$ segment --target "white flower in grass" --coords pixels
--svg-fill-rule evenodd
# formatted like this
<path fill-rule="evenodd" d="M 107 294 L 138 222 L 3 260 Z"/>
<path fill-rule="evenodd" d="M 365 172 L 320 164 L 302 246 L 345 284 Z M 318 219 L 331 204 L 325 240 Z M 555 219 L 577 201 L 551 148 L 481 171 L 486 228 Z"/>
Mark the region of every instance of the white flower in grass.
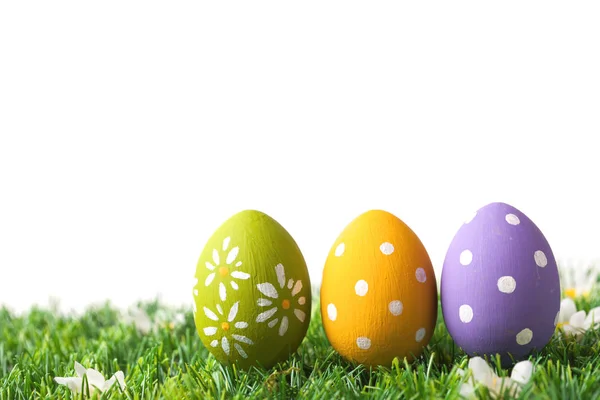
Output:
<path fill-rule="evenodd" d="M 230 309 L 226 318 L 220 303 L 216 305 L 217 313 L 204 306 L 204 314 L 211 320 L 217 322 L 216 326 L 211 326 L 203 328 L 204 334 L 209 337 L 215 336 L 215 339 L 210 343 L 211 347 L 215 348 L 220 346 L 228 357 L 231 353 L 231 345 L 242 358 L 248 357 L 241 344 L 254 345 L 253 341 L 247 337 L 236 333 L 239 330 L 243 330 L 248 327 L 248 323 L 243 321 L 235 321 L 238 312 L 239 304 L 239 300 Z"/>
<path fill-rule="evenodd" d="M 530 361 L 521 361 L 514 366 L 510 377 L 499 377 L 485 361 L 482 357 L 474 357 L 469 360 L 468 369 L 472 374 L 467 381 L 460 386 L 460 395 L 467 398 L 476 398 L 475 391 L 478 383 L 487 387 L 492 398 L 502 398 L 502 394 L 508 393 L 512 396 L 517 397 L 521 391 L 521 387 L 529 382 L 533 373 L 533 363 Z M 466 373 L 466 371 L 460 369 L 456 372 L 463 377 Z"/>
<path fill-rule="evenodd" d="M 87 369 L 79 363 L 75 361 L 75 367 L 76 377 L 55 377 L 54 379 L 58 384 L 67 386 L 72 392 L 76 394 L 89 391 L 90 395 L 95 391 L 104 392 L 108 390 L 117 382 L 123 391 L 126 387 L 124 379 L 124 375 L 122 371 L 116 372 L 109 380 L 105 380 L 104 376 L 96 370 L 91 368 Z M 83 388 L 83 378 L 85 374 L 87 381 L 87 389 Z"/>
<path fill-rule="evenodd" d="M 206 261 L 205 265 L 208 270 L 212 271 L 206 278 L 204 283 L 206 287 L 210 286 L 213 282 L 218 273 L 221 278 L 219 285 L 219 294 L 221 301 L 225 301 L 227 297 L 227 282 L 233 290 L 238 290 L 239 288 L 238 284 L 233 279 L 246 280 L 250 278 L 250 274 L 237 270 L 242 265 L 242 261 L 236 261 L 239 251 L 239 247 L 234 247 L 227 252 L 231 240 L 231 237 L 227 237 L 223 240 L 222 247 L 222 251 L 226 253 L 225 257 L 221 257 L 220 253 L 217 249 L 213 249 L 212 256 L 212 262 Z M 194 295 L 198 296 L 198 290 L 194 287 Z M 232 271 L 232 267 L 237 269 Z"/>
<path fill-rule="evenodd" d="M 559 315 L 557 321 L 557 326 L 562 332 L 567 337 L 571 336 L 579 340 L 582 338 L 586 330 L 584 326 L 585 325 L 586 315 L 585 311 L 577 311 L 575 303 L 571 298 L 566 298 L 561 301 Z"/>
<path fill-rule="evenodd" d="M 584 310 L 577 311 L 575 303 L 571 298 L 566 298 L 561 301 L 560 310 L 557 322 L 557 326 L 561 329 L 565 336 L 571 336 L 579 340 L 583 337 L 586 331 L 592 329 L 597 329 L 600 325 L 600 307 L 593 308 L 587 315 Z"/>
<path fill-rule="evenodd" d="M 294 281 L 293 279 L 289 279 L 286 287 L 286 278 L 283 264 L 278 264 L 275 268 L 280 289 L 279 293 L 274 285 L 268 282 L 256 285 L 258 289 L 266 298 L 260 298 L 256 301 L 259 307 L 268 307 L 268 309 L 257 316 L 256 321 L 260 323 L 268 321 L 268 325 L 271 329 L 279 323 L 279 335 L 282 336 L 287 332 L 292 309 L 295 316 L 300 322 L 304 322 L 306 317 L 306 312 L 294 306 L 292 302 L 302 289 L 303 285 L 301 280 Z M 296 300 L 298 305 L 303 306 L 306 302 L 306 297 L 302 296 Z"/>

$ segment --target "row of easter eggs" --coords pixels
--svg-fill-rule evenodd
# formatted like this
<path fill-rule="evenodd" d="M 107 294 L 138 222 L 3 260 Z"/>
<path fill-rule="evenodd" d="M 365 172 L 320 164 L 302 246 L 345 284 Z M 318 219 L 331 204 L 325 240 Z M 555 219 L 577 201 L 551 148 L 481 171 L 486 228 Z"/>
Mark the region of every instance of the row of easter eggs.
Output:
<path fill-rule="evenodd" d="M 549 244 L 540 230 L 525 214 L 505 203 L 491 203 L 481 208 L 458 230 L 447 251 L 441 278 L 441 300 L 443 317 L 449 332 L 457 345 L 470 355 L 500 354 L 504 364 L 521 359 L 536 349 L 544 348 L 555 330 L 560 304 L 560 284 L 556 262 Z M 305 260 L 294 239 L 278 222 L 262 212 L 250 210 L 238 213 L 225 222 L 211 237 L 202 252 L 197 266 L 194 290 L 194 319 L 201 340 L 217 360 L 225 364 L 235 363 L 243 369 L 256 364 L 267 368 L 285 359 L 299 347 L 307 332 L 311 315 L 311 284 Z M 417 235 L 396 216 L 382 210 L 373 210 L 360 215 L 344 229 L 332 246 L 324 267 L 320 298 L 324 330 L 333 348 L 347 360 L 369 366 L 389 366 L 395 357 L 412 360 L 420 355 L 434 333 L 438 311 L 438 295 L 435 275 L 428 253 Z"/>

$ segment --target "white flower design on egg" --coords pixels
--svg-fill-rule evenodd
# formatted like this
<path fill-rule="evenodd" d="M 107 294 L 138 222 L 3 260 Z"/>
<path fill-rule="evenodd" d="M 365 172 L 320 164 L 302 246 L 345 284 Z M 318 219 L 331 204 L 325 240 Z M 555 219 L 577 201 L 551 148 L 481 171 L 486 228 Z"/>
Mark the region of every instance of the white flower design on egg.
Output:
<path fill-rule="evenodd" d="M 273 329 L 279 322 L 279 335 L 282 336 L 288 331 L 290 312 L 293 308 L 293 313 L 298 320 L 303 323 L 306 318 L 306 312 L 299 308 L 293 307 L 292 301 L 301 292 L 303 285 L 301 280 L 294 281 L 293 279 L 288 279 L 286 288 L 286 279 L 284 265 L 278 264 L 275 268 L 276 273 L 280 290 L 279 292 L 274 285 L 268 282 L 262 283 L 257 285 L 258 290 L 268 298 L 258 298 L 257 305 L 261 307 L 269 307 L 269 309 L 259 314 L 255 321 L 259 323 L 268 322 L 268 326 Z M 299 306 L 305 305 L 306 301 L 306 296 L 300 296 L 296 301 Z"/>
<path fill-rule="evenodd" d="M 229 311 L 227 318 L 224 317 L 223 309 L 220 304 L 216 305 L 217 311 L 219 315 L 208 308 L 204 306 L 204 312 L 207 318 L 218 323 L 216 325 L 203 328 L 204 334 L 209 337 L 214 336 L 221 336 L 220 341 L 218 337 L 213 340 L 210 345 L 215 348 L 219 346 L 228 357 L 231 352 L 231 344 L 239 355 L 244 358 L 249 357 L 240 344 L 254 345 L 254 342 L 246 336 L 233 333 L 234 329 L 241 330 L 248 328 L 248 323 L 244 321 L 235 321 L 239 307 L 239 301 L 233 305 Z"/>
<path fill-rule="evenodd" d="M 212 262 L 208 261 L 204 264 L 209 271 L 212 271 L 206 278 L 204 283 L 206 287 L 210 286 L 215 280 L 217 273 L 221 277 L 221 281 L 219 283 L 219 294 L 221 301 L 225 301 L 227 298 L 227 289 L 226 282 L 230 285 L 233 290 L 238 290 L 239 286 L 235 280 L 246 280 L 250 278 L 250 274 L 237 269 L 242 265 L 242 261 L 236 261 L 239 251 L 239 247 L 234 247 L 227 252 L 230 243 L 231 239 L 230 237 L 226 237 L 223 241 L 222 246 L 222 250 L 227 253 L 225 257 L 225 263 L 221 263 L 223 260 L 217 249 L 213 249 L 212 256 Z M 231 271 L 234 266 L 235 270 Z"/>

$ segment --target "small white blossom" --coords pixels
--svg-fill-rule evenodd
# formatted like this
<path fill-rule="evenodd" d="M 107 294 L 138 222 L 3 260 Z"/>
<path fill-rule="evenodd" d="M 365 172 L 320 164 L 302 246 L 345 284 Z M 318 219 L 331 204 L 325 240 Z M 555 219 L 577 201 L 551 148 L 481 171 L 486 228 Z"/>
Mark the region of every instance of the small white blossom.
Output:
<path fill-rule="evenodd" d="M 529 361 L 521 361 L 514 366 L 510 377 L 499 377 L 485 361 L 482 357 L 474 357 L 469 360 L 468 369 L 471 373 L 470 378 L 460 386 L 460 395 L 467 398 L 476 398 L 475 393 L 477 383 L 487 387 L 492 398 L 497 398 L 507 391 L 512 396 L 518 396 L 521 390 L 521 386 L 526 384 L 530 380 L 533 373 L 533 364 Z M 464 376 L 467 372 L 459 368 L 458 374 Z"/>
<path fill-rule="evenodd" d="M 76 394 L 84 392 L 85 393 L 89 392 L 91 394 L 95 391 L 104 392 L 108 390 L 116 383 L 118 383 L 122 391 L 127 387 L 124 380 L 124 375 L 122 371 L 116 372 L 109 380 L 105 380 L 104 376 L 96 370 L 91 368 L 87 369 L 79 363 L 75 361 L 75 367 L 76 377 L 55 377 L 54 379 L 58 384 L 67 386 L 72 392 Z M 83 390 L 83 378 L 85 374 L 88 386 L 87 390 Z"/>

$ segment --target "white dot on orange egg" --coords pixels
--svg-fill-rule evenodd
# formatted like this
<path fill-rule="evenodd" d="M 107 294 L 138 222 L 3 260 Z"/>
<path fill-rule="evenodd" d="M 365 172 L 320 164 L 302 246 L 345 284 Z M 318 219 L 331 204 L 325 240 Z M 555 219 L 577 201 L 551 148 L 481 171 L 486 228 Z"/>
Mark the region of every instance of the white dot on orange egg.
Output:
<path fill-rule="evenodd" d="M 345 244 L 343 243 L 341 243 L 336 247 L 335 252 L 335 256 L 339 257 L 343 255 L 345 251 Z"/>
<path fill-rule="evenodd" d="M 332 303 L 329 303 L 327 307 L 327 313 L 329 320 L 334 321 L 337 319 L 337 310 L 336 306 Z"/>
<path fill-rule="evenodd" d="M 426 332 L 425 328 L 421 328 L 419 329 L 418 329 L 415 335 L 415 338 L 417 342 L 420 342 L 424 339 Z"/>
<path fill-rule="evenodd" d="M 427 279 L 425 270 L 422 268 L 417 268 L 415 274 L 416 278 L 418 282 L 422 283 L 426 282 L 426 278 Z"/>
<path fill-rule="evenodd" d="M 397 316 L 401 314 L 403 310 L 403 305 L 401 301 L 399 300 L 394 300 L 389 303 L 388 308 L 392 315 Z"/>
<path fill-rule="evenodd" d="M 358 347 L 363 350 L 368 350 L 371 346 L 371 339 L 370 339 L 367 337 L 358 337 L 356 341 Z"/>
<path fill-rule="evenodd" d="M 355 291 L 358 296 L 362 296 L 361 297 L 366 295 L 368 291 L 368 283 L 364 280 L 359 280 L 355 285 Z"/>
<path fill-rule="evenodd" d="M 391 255 L 394 251 L 394 247 L 391 243 L 387 242 L 385 242 L 380 245 L 380 251 L 385 255 Z"/>

